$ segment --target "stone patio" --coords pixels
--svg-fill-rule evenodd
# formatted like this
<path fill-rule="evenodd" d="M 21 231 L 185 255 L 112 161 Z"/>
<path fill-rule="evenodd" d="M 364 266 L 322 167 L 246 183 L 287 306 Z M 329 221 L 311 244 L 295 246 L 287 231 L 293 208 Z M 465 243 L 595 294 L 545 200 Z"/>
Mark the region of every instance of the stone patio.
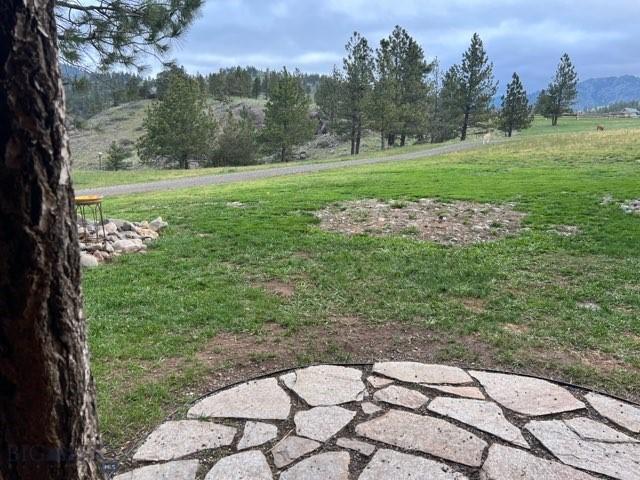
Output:
<path fill-rule="evenodd" d="M 582 480 L 602 478 L 625 480 L 640 480 L 640 407 L 614 398 L 536 378 L 408 362 L 385 362 L 359 366 L 314 366 L 254 380 L 218 391 L 195 403 L 184 417 L 170 419 L 150 434 L 121 469 L 115 480 L 460 480 Z"/>

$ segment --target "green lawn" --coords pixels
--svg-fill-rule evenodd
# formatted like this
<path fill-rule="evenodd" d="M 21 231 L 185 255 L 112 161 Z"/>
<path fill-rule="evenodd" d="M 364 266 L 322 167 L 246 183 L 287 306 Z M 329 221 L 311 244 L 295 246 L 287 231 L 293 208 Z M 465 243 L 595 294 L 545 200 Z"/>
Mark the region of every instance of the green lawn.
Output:
<path fill-rule="evenodd" d="M 569 133 L 591 132 L 595 132 L 597 126 L 603 126 L 605 131 L 625 129 L 640 129 L 640 119 L 608 118 L 603 117 L 589 118 L 582 117 L 578 119 L 570 117 L 560 118 L 557 126 L 553 127 L 550 120 L 537 116 L 531 128 L 522 132 L 522 136 L 542 135 L 549 134 L 553 135 Z"/>
<path fill-rule="evenodd" d="M 109 446 L 117 448 L 159 422 L 176 407 L 218 385 L 267 370 L 316 361 L 367 361 L 383 357 L 447 362 L 536 373 L 606 390 L 638 401 L 640 395 L 640 217 L 623 214 L 617 202 L 640 197 L 640 129 L 614 131 L 522 136 L 513 142 L 484 149 L 431 158 L 255 182 L 106 199 L 106 215 L 140 221 L 162 215 L 171 227 L 146 255 L 130 255 L 85 274 L 84 288 L 102 429 Z M 349 237 L 320 231 L 313 212 L 335 201 L 369 198 L 412 200 L 424 197 L 514 203 L 525 213 L 527 230 L 517 237 L 469 247 L 444 247 L 403 238 Z M 574 225 L 582 232 L 568 239 L 549 232 L 552 225 Z M 582 301 L 598 304 L 598 311 L 579 307 Z M 614 204 L 600 205 L 604 195 L 613 195 Z M 274 295 L 275 287 L 289 289 L 286 294 Z M 231 201 L 245 204 L 244 209 L 230 206 Z"/>

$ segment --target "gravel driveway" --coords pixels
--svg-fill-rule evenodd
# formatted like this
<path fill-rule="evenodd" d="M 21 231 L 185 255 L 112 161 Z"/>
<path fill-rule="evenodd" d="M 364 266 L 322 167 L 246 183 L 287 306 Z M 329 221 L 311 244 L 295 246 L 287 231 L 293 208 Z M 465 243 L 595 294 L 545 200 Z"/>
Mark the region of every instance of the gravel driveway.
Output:
<path fill-rule="evenodd" d="M 111 196 L 186 188 L 210 185 L 217 185 L 244 182 L 268 178 L 317 172 L 364 165 L 411 160 L 478 148 L 483 146 L 478 141 L 453 144 L 407 153 L 380 157 L 368 158 L 322 163 L 314 163 L 291 166 L 277 167 L 251 171 L 213 175 L 199 176 L 142 183 L 119 185 L 76 190 L 76 195 L 99 194 L 105 196 Z"/>

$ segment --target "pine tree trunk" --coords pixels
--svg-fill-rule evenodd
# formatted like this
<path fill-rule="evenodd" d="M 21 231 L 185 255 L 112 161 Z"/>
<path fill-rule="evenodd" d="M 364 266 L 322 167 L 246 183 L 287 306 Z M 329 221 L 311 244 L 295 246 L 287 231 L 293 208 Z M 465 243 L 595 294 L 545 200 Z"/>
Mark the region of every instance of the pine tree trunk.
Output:
<path fill-rule="evenodd" d="M 356 116 L 352 117 L 351 134 L 351 155 L 355 155 L 356 139 L 356 121 L 355 117 Z"/>
<path fill-rule="evenodd" d="M 0 168 L 0 478 L 26 480 L 91 480 L 101 478 L 96 457 L 99 440 L 95 406 L 93 381 L 90 374 L 85 320 L 82 311 L 79 253 L 72 187 L 70 183 L 68 143 L 64 123 L 64 102 L 55 42 L 54 0 L 38 2 L 31 0 L 1 0 L 0 10 Z"/>
<path fill-rule="evenodd" d="M 281 163 L 287 162 L 286 161 L 286 148 L 287 147 L 283 146 L 281 148 Z"/>
<path fill-rule="evenodd" d="M 359 155 L 360 151 L 360 147 L 362 130 L 362 125 L 360 120 L 359 119 L 358 124 L 356 138 L 356 146 L 355 151 L 356 155 Z"/>
<path fill-rule="evenodd" d="M 402 147 L 405 146 L 406 138 L 406 134 L 403 133 L 401 136 L 400 142 L 400 146 Z"/>
<path fill-rule="evenodd" d="M 465 141 L 467 137 L 467 132 L 468 128 L 469 118 L 470 115 L 468 109 L 465 112 L 464 117 L 461 134 L 461 141 Z"/>
<path fill-rule="evenodd" d="M 388 145 L 391 147 L 395 145 L 395 141 L 396 137 L 395 134 L 389 134 L 388 137 Z"/>
<path fill-rule="evenodd" d="M 381 131 L 380 136 L 380 137 L 381 145 L 380 143 L 381 150 L 385 150 L 385 135 L 383 131 Z"/>

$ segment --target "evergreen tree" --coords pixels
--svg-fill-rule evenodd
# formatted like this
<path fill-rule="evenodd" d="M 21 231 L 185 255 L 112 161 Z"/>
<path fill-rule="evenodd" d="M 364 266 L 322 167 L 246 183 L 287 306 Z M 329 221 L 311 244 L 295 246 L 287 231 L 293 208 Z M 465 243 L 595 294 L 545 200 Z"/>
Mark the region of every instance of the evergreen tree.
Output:
<path fill-rule="evenodd" d="M 399 97 L 397 91 L 399 87 L 395 73 L 395 66 L 391 51 L 389 39 L 382 39 L 379 47 L 376 51 L 375 66 L 375 82 L 372 93 L 369 99 L 367 111 L 369 119 L 368 124 L 374 130 L 380 132 L 380 145 L 383 151 L 385 147 L 385 141 L 389 138 L 393 136 L 397 128 L 398 118 L 398 109 L 396 103 Z"/>
<path fill-rule="evenodd" d="M 256 76 L 253 81 L 251 96 L 256 99 L 260 96 L 261 90 L 261 86 L 262 84 L 259 76 Z"/>
<path fill-rule="evenodd" d="M 527 94 L 518 75 L 514 72 L 511 82 L 507 86 L 506 95 L 502 97 L 502 107 L 500 113 L 500 130 L 504 131 L 507 136 L 511 137 L 514 130 L 526 129 L 530 126 L 532 110 L 529 105 Z"/>
<path fill-rule="evenodd" d="M 116 141 L 112 141 L 108 150 L 106 159 L 105 168 L 108 170 L 122 170 L 127 168 L 128 166 L 125 160 L 130 156 L 130 152 L 123 145 L 119 145 Z"/>
<path fill-rule="evenodd" d="M 359 154 L 365 110 L 368 100 L 368 96 L 371 91 L 373 83 L 373 53 L 366 39 L 355 31 L 346 46 L 347 55 L 343 62 L 345 75 L 345 107 L 350 123 L 351 155 Z"/>
<path fill-rule="evenodd" d="M 568 54 L 564 53 L 562 57 L 557 69 L 554 79 L 548 87 L 544 101 L 543 108 L 543 113 L 547 118 L 551 118 L 553 126 L 557 126 L 558 119 L 561 115 L 572 111 L 572 107 L 577 97 L 577 90 L 578 76 Z"/>
<path fill-rule="evenodd" d="M 393 142 L 396 134 L 400 135 L 400 145 L 404 146 L 407 135 L 420 135 L 426 127 L 426 113 L 428 94 L 428 85 L 425 78 L 433 68 L 433 64 L 426 63 L 423 48 L 402 28 L 397 25 L 388 40 L 388 46 L 390 58 L 390 79 L 396 84 L 392 87 L 393 103 L 396 111 L 395 116 L 397 120 L 397 130 L 391 137 Z M 381 49 L 384 49 L 384 45 L 381 41 Z"/>
<path fill-rule="evenodd" d="M 229 94 L 227 87 L 227 78 L 226 74 L 222 69 L 217 73 L 210 74 L 209 79 L 209 92 L 216 100 L 224 102 L 228 100 Z"/>
<path fill-rule="evenodd" d="M 202 161 L 209 152 L 215 136 L 215 121 L 208 111 L 205 96 L 196 80 L 180 74 L 173 74 L 169 76 L 166 92 L 162 98 L 149 107 L 143 121 L 144 134 L 138 141 L 137 147 L 139 156 L 144 163 L 156 165 L 171 166 L 187 169 L 191 160 Z"/>
<path fill-rule="evenodd" d="M 170 41 L 181 36 L 196 17 L 204 0 L 103 0 L 99 2 L 89 2 L 82 0 L 55 0 L 55 14 L 58 32 L 58 44 L 63 62 L 77 65 L 89 60 L 97 60 L 101 68 L 105 70 L 114 65 L 135 66 L 141 67 L 140 60 L 147 55 L 163 56 L 168 50 Z"/>
<path fill-rule="evenodd" d="M 261 133 L 261 137 L 266 149 L 270 153 L 279 153 L 280 161 L 284 162 L 288 160 L 293 146 L 299 145 L 309 140 L 313 135 L 313 125 L 309 117 L 309 99 L 304 90 L 299 73 L 291 74 L 285 69 L 278 75 L 273 77 L 269 80 L 270 96 L 265 108 L 265 126 Z"/>
<path fill-rule="evenodd" d="M 163 99 L 165 95 L 168 90 L 170 81 L 173 77 L 178 76 L 185 78 L 188 78 L 188 75 L 182 66 L 179 67 L 176 63 L 172 62 L 167 64 L 163 70 L 157 74 L 156 79 L 156 94 L 159 99 Z"/>
<path fill-rule="evenodd" d="M 546 89 L 542 89 L 539 94 L 534 108 L 534 113 L 538 115 L 542 115 L 547 117 L 547 113 L 550 109 L 549 104 L 550 99 Z"/>
<path fill-rule="evenodd" d="M 477 33 L 473 35 L 469 49 L 464 53 L 462 63 L 458 70 L 462 107 L 462 123 L 460 136 L 462 141 L 466 139 L 469 126 L 480 120 L 490 112 L 492 100 L 497 90 L 497 84 L 494 80 L 493 73 L 493 64 L 489 61 L 482 42 Z"/>
<path fill-rule="evenodd" d="M 209 159 L 209 164 L 213 166 L 227 166 L 250 165 L 256 163 L 256 157 L 258 152 L 257 133 L 255 125 L 255 120 L 245 107 L 240 113 L 239 117 L 234 116 L 232 110 L 228 111 L 224 124 L 216 142 L 216 146 Z"/>
<path fill-rule="evenodd" d="M 454 64 L 445 74 L 442 80 L 442 85 L 439 96 L 439 109 L 436 117 L 432 120 L 436 125 L 433 133 L 436 143 L 452 139 L 460 134 L 460 129 L 464 119 L 463 108 L 464 93 L 462 89 L 463 82 L 461 78 L 460 67 Z"/>
<path fill-rule="evenodd" d="M 339 116 L 341 112 L 344 95 L 344 80 L 339 70 L 334 66 L 331 76 L 322 76 L 319 80 L 319 84 L 314 97 L 315 102 L 318 106 L 320 111 L 321 119 L 327 122 L 330 128 L 335 130 L 337 126 Z"/>

